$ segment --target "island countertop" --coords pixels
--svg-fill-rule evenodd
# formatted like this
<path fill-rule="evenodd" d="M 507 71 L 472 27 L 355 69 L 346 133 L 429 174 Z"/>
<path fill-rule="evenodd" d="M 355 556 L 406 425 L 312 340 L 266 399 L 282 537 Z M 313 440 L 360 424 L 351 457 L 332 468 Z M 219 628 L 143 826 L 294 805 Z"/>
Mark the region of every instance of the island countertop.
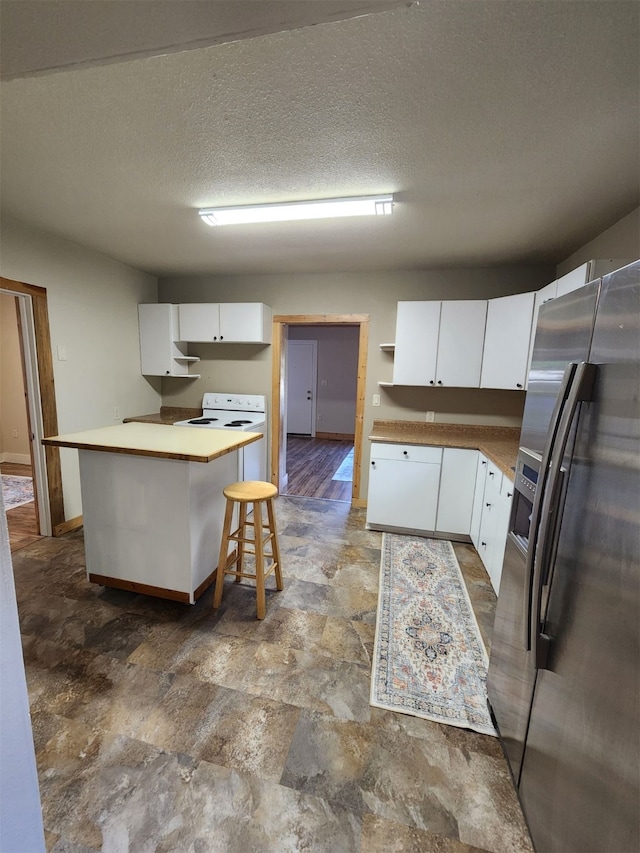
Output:
<path fill-rule="evenodd" d="M 513 480 L 514 476 L 512 468 L 516 464 L 520 432 L 519 428 L 464 424 L 430 423 L 411 421 L 374 420 L 372 431 L 369 437 L 370 441 L 477 449 L 490 459 L 508 476 Z"/>
<path fill-rule="evenodd" d="M 42 438 L 42 444 L 55 447 L 64 447 L 177 460 L 208 463 L 262 438 L 262 433 L 240 432 L 229 430 L 213 430 L 163 425 L 150 423 L 132 422 L 69 434 Z"/>

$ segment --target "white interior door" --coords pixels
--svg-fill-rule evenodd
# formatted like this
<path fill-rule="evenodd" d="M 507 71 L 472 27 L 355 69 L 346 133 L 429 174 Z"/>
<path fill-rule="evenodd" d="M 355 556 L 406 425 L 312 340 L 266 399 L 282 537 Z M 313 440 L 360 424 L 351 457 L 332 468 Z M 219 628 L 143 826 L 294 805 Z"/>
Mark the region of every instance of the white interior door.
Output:
<path fill-rule="evenodd" d="M 287 425 L 286 429 L 287 433 L 315 436 L 317 367 L 317 341 L 289 340 L 287 344 L 287 395 L 286 399 Z"/>

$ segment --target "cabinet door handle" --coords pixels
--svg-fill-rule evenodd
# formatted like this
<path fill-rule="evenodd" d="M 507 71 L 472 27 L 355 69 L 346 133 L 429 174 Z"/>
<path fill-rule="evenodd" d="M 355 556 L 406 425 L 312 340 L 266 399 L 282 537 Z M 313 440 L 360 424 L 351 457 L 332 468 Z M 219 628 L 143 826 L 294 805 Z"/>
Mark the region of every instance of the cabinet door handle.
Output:
<path fill-rule="evenodd" d="M 223 340 L 223 336 L 221 334 L 220 336 L 220 340 L 222 341 Z"/>
<path fill-rule="evenodd" d="M 481 546 L 486 547 L 487 543 L 485 542 L 481 542 Z"/>
<path fill-rule="evenodd" d="M 488 464 L 487 463 L 486 460 L 482 460 L 481 464 L 484 465 Z"/>
<path fill-rule="evenodd" d="M 213 339 L 215 341 L 217 340 L 217 336 L 214 336 Z"/>
<path fill-rule="evenodd" d="M 513 496 L 513 493 L 511 492 L 507 492 L 507 497 L 509 498 Z"/>
<path fill-rule="evenodd" d="M 486 503 L 486 507 L 489 507 L 487 508 L 491 507 L 492 504 L 490 503 Z"/>
<path fill-rule="evenodd" d="M 438 380 L 437 384 L 440 385 L 442 385 L 443 384 L 441 380 Z"/>
<path fill-rule="evenodd" d="M 375 466 L 375 461 L 371 461 L 371 465 L 374 466 Z"/>
<path fill-rule="evenodd" d="M 524 386 L 520 383 L 517 383 L 517 388 L 521 389 Z"/>
<path fill-rule="evenodd" d="M 434 380 L 430 380 L 429 384 L 432 385 L 434 385 Z"/>
<path fill-rule="evenodd" d="M 490 477 L 493 477 L 495 474 L 495 472 L 490 471 L 489 474 Z"/>
<path fill-rule="evenodd" d="M 406 456 L 408 455 L 408 451 L 404 450 L 406 451 L 403 451 L 403 455 Z"/>

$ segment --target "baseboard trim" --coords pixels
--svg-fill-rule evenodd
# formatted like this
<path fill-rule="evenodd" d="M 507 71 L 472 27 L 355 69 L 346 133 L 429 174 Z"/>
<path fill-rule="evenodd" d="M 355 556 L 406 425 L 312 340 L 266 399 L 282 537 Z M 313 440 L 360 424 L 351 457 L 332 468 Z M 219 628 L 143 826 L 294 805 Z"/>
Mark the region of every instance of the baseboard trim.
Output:
<path fill-rule="evenodd" d="M 352 498 L 351 503 L 352 506 L 360 508 L 366 508 L 367 506 L 367 500 L 363 498 Z"/>
<path fill-rule="evenodd" d="M 0 456 L 0 462 L 5 463 L 10 463 L 27 465 L 31 466 L 31 458 L 29 454 L 24 454 L 4 452 Z"/>
<path fill-rule="evenodd" d="M 55 526 L 53 530 L 53 537 L 59 537 L 82 527 L 83 523 L 83 516 L 80 515 Z"/>
<path fill-rule="evenodd" d="M 315 437 L 320 439 L 337 440 L 347 440 L 354 441 L 354 433 L 342 433 L 324 432 L 320 432 L 316 431 Z"/>

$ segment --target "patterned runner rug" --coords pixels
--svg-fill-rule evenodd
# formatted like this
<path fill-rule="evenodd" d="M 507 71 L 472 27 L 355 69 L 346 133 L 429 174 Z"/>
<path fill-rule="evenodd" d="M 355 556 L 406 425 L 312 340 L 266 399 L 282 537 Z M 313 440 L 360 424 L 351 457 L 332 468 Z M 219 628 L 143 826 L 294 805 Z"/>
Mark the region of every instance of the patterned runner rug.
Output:
<path fill-rule="evenodd" d="M 1 478 L 2 480 L 2 489 L 5 511 L 30 502 L 34 500 L 33 485 L 32 478 L 14 475 L 7 475 L 3 474 Z"/>
<path fill-rule="evenodd" d="M 488 659 L 457 560 L 450 542 L 419 537 L 385 533 L 383 537 L 379 594 L 370 705 L 496 736 L 487 707 L 486 678 Z"/>

